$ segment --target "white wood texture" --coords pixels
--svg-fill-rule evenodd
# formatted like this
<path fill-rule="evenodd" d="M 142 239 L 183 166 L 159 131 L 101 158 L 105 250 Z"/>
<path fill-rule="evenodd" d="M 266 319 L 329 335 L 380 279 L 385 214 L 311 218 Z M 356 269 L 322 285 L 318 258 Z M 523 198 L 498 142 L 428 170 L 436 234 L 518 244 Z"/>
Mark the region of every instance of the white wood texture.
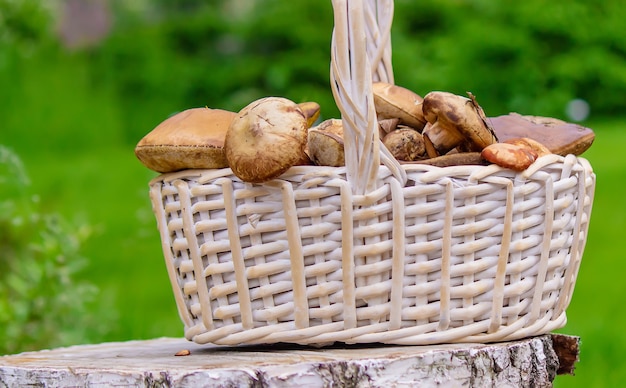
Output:
<path fill-rule="evenodd" d="M 336 346 L 321 348 L 292 345 L 229 347 L 196 344 L 180 338 L 171 338 L 77 346 L 0 357 L 0 387 L 32 386 L 43 387 L 238 387 L 432 387 L 436 386 L 455 387 L 550 387 L 560 365 L 550 334 L 523 340 L 493 344 L 455 344 L 431 346 Z M 189 356 L 175 356 L 180 350 L 190 350 Z"/>

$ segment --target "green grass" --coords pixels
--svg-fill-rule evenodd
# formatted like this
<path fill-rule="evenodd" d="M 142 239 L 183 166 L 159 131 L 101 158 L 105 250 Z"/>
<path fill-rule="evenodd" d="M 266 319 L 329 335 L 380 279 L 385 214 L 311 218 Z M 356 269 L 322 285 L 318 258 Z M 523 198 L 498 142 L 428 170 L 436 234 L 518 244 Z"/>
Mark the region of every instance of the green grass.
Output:
<path fill-rule="evenodd" d="M 91 264 L 82 274 L 100 288 L 106 303 L 111 303 L 116 322 L 103 340 L 121 340 L 182 335 L 182 325 L 178 318 L 162 255 L 160 242 L 148 195 L 148 181 L 155 175 L 143 167 L 135 158 L 131 148 L 98 148 L 85 153 L 27 157 L 26 166 L 33 182 L 33 191 L 39 193 L 48 211 L 58 212 L 78 226 L 85 223 L 93 226 L 95 233 L 83 246 L 83 255 L 89 258 Z"/>
<path fill-rule="evenodd" d="M 179 321 L 164 264 L 159 238 L 148 195 L 148 182 L 156 174 L 143 167 L 133 154 L 133 145 L 124 137 L 121 101 L 106 87 L 95 85 L 84 58 L 79 56 L 49 56 L 45 53 L 25 61 L 1 63 L 0 80 L 4 90 L 0 97 L 5 124 L 0 131 L 0 142 L 15 151 L 22 160 L 32 183 L 31 192 L 39 197 L 42 211 L 59 214 L 77 227 L 88 223 L 95 233 L 85 242 L 81 253 L 89 259 L 90 265 L 81 275 L 101 289 L 102 305 L 111 309 L 108 313 L 113 320 L 103 341 L 120 340 L 182 335 L 182 325 Z M 145 132 L 162 118 L 157 112 L 144 112 L 135 116 L 146 119 Z"/>

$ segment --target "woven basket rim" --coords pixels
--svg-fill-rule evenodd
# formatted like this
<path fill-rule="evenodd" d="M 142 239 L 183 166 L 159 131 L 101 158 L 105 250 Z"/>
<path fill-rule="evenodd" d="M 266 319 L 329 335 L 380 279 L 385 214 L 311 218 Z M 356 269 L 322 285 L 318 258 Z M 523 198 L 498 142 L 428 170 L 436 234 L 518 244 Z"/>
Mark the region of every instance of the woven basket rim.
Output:
<path fill-rule="evenodd" d="M 518 172 L 494 164 L 484 165 L 469 165 L 437 166 L 421 163 L 402 163 L 401 166 L 405 171 L 417 171 L 430 172 L 441 176 L 450 175 L 475 175 L 483 172 L 485 176 L 498 172 L 511 175 L 517 175 L 523 178 L 530 176 L 539 170 L 552 163 L 562 163 L 568 158 L 575 158 L 585 167 L 591 170 L 590 162 L 584 157 L 571 154 L 565 156 L 554 154 L 542 155 L 526 170 Z M 217 176 L 231 176 L 236 179 L 229 167 L 214 169 L 190 169 L 158 174 L 149 181 L 149 186 L 158 181 L 171 181 L 184 177 L 186 178 L 208 174 Z M 346 166 L 337 167 L 329 166 L 304 165 L 300 166 L 293 166 L 280 176 L 272 180 L 279 181 L 291 176 L 329 172 L 331 171 L 338 176 L 345 175 L 346 171 Z M 265 183 L 246 183 L 252 185 L 261 186 Z M 384 169 L 387 167 L 381 164 L 380 168 Z"/>

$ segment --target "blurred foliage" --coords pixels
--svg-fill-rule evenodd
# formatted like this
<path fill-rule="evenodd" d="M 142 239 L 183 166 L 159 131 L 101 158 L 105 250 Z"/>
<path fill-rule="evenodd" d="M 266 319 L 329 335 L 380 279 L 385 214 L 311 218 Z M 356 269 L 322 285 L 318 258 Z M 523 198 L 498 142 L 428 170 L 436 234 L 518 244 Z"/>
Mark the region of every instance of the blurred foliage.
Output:
<path fill-rule="evenodd" d="M 145 123 L 146 116 L 137 112 L 149 112 L 148 117 L 161 120 L 170 114 L 189 107 L 206 106 L 237 111 L 255 99 L 268 95 L 281 95 L 298 101 L 311 100 L 325 102 L 329 110 L 334 108 L 329 87 L 329 51 L 332 16 L 330 2 L 308 1 L 287 3 L 278 1 L 252 2 L 247 6 L 235 8 L 237 2 L 214 1 L 164 9 L 160 12 L 141 10 L 144 14 L 151 15 L 148 22 L 137 24 L 136 19 L 127 15 L 121 19 L 134 22 L 122 25 L 98 50 L 92 59 L 101 76 L 99 82 L 115 86 L 117 92 L 126 102 L 122 115 L 127 121 L 127 137 L 133 144 L 157 123 Z M 117 10 L 123 14 L 129 9 Z"/>
<path fill-rule="evenodd" d="M 623 101 L 614 97 L 626 93 L 626 42 L 622 37 L 622 21 L 626 14 L 626 10 L 618 0 L 593 3 L 582 1 L 568 1 L 544 2 L 535 0 L 520 2 L 464 1 L 428 1 L 415 3 L 406 1 L 397 1 L 395 25 L 395 69 L 398 76 L 397 82 L 424 92 L 433 89 L 442 89 L 461 94 L 470 89 L 477 96 L 490 116 L 511 111 L 564 118 L 563 108 L 571 99 L 581 98 L 589 102 L 595 115 L 608 116 L 622 113 Z"/>
<path fill-rule="evenodd" d="M 280 95 L 297 101 L 314 100 L 320 102 L 324 118 L 339 116 L 329 86 L 330 40 L 333 22 L 331 1 L 303 0 L 298 2 L 233 0 L 191 1 L 108 1 L 115 23 L 110 35 L 99 45 L 68 52 L 58 43 L 44 38 L 45 11 L 29 12 L 35 0 L 0 0 L 1 4 L 22 4 L 4 17 L 4 25 L 19 46 L 28 41 L 42 41 L 39 52 L 14 61 L 12 69 L 4 60 L 4 75 L 27 83 L 26 77 L 45 77 L 35 73 L 46 65 L 58 84 L 67 83 L 66 89 L 83 97 L 61 96 L 76 104 L 81 121 L 95 127 L 95 123 L 85 120 L 96 102 L 100 109 L 108 109 L 106 127 L 113 141 L 121 139 L 132 146 L 154 126 L 171 114 L 190 107 L 203 106 L 238 110 L 257 98 L 268 95 Z M 565 105 L 575 97 L 589 101 L 594 117 L 620 115 L 623 102 L 615 96 L 626 95 L 626 44 L 621 32 L 626 10 L 617 0 L 594 3 L 578 0 L 545 3 L 539 0 L 520 2 L 496 2 L 481 0 L 428 0 L 422 1 L 396 0 L 392 35 L 395 82 L 423 95 L 432 90 L 445 90 L 460 94 L 472 91 L 490 116 L 514 112 L 565 118 Z M 98 134 L 102 129 L 84 128 L 72 141 L 80 143 L 81 137 Z M 80 124 L 55 121 L 60 134 Z"/>
<path fill-rule="evenodd" d="M 417 2 L 404 0 L 396 2 L 393 36 L 393 51 L 396 82 L 423 95 L 432 90 L 446 90 L 461 94 L 472 90 L 490 116 L 513 111 L 564 118 L 564 107 L 571 99 L 580 98 L 590 101 L 594 115 L 620 114 L 623 101 L 615 97 L 626 93 L 626 44 L 620 31 L 626 12 L 617 0 L 594 4 L 584 1 L 553 2 L 547 3 L 537 0 L 521 2 L 463 1 L 454 0 Z M 133 112 L 158 109 L 152 118 L 191 106 L 205 105 L 237 110 L 256 98 L 266 95 L 282 95 L 298 101 L 315 100 L 321 103 L 325 117 L 338 116 L 329 88 L 330 35 L 333 21 L 331 3 L 311 0 L 294 2 L 269 0 L 253 2 L 238 13 L 226 2 L 214 1 L 201 4 L 190 2 L 178 7 L 172 6 L 160 15 L 142 23 L 129 23 L 116 31 L 103 45 L 93 59 L 101 72 L 108 72 L 102 81 L 114 85 L 128 104 L 123 116 L 128 119 L 127 138 L 134 141 L 152 127 Z"/>
<path fill-rule="evenodd" d="M 18 45 L 22 48 L 26 48 L 40 41 L 49 35 L 49 28 L 53 16 L 49 9 L 41 1 L 35 0 L 0 0 L 0 44 L 5 47 L 9 45 Z"/>
<path fill-rule="evenodd" d="M 104 314 L 105 308 L 104 298 L 97 299 L 99 290 L 89 282 L 75 280 L 76 276 L 87 264 L 86 258 L 80 256 L 80 246 L 90 234 L 90 227 L 84 226 L 74 229 L 57 214 L 42 213 L 38 208 L 38 198 L 28 192 L 29 181 L 19 158 L 6 147 L 0 146 L 0 251 L 2 255 L 0 262 L 0 348 L 0 354 L 92 341 L 103 335 L 114 314 Z"/>

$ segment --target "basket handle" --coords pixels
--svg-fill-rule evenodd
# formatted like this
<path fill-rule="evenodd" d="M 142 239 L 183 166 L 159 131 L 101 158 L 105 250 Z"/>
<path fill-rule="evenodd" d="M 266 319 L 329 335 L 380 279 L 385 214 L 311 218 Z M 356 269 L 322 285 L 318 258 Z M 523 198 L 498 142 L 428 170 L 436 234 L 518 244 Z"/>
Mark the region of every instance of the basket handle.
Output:
<path fill-rule="evenodd" d="M 387 167 L 392 175 L 404 185 L 406 181 L 406 173 L 399 163 L 381 143 L 372 90 L 372 82 L 379 81 L 393 83 L 393 73 L 391 63 L 391 43 L 390 34 L 393 15 L 393 0 L 332 0 L 334 15 L 334 26 L 331 43 L 331 87 L 335 101 L 341 113 L 344 131 L 344 146 L 347 180 L 351 183 L 354 194 L 364 194 L 377 188 L 379 167 L 381 163 Z"/>

